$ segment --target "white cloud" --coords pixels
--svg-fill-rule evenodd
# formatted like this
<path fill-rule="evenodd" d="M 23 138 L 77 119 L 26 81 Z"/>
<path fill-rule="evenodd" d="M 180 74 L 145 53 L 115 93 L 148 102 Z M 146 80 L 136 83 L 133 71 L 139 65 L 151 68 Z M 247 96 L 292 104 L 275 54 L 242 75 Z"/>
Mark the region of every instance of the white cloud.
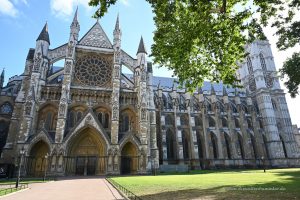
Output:
<path fill-rule="evenodd" d="M 121 0 L 121 3 L 127 6 L 128 4 L 129 6 L 129 0 Z"/>
<path fill-rule="evenodd" d="M 13 0 L 14 4 L 16 5 L 22 3 L 28 6 L 28 4 L 27 0 Z"/>
<path fill-rule="evenodd" d="M 18 15 L 18 11 L 12 3 L 8 0 L 0 0 L 0 14 L 7 15 L 12 17 L 16 17 Z"/>
<path fill-rule="evenodd" d="M 81 5 L 85 7 L 85 8 L 89 10 L 90 8 L 88 5 L 89 0 L 51 0 L 50 4 L 51 10 L 52 12 L 55 16 L 64 18 L 73 15 L 75 7 Z"/>

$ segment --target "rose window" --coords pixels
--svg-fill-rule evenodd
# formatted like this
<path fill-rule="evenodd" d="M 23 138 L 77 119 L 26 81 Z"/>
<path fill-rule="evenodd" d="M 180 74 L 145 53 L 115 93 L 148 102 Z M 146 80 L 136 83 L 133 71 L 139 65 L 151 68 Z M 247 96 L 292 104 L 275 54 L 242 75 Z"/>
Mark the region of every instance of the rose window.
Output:
<path fill-rule="evenodd" d="M 104 58 L 100 56 L 85 56 L 80 58 L 79 58 L 76 63 L 75 72 L 75 78 L 81 83 L 79 84 L 90 86 L 104 86 L 108 84 L 110 82 L 111 78 L 111 72 L 112 74 L 111 67 L 111 62 L 107 59 Z"/>

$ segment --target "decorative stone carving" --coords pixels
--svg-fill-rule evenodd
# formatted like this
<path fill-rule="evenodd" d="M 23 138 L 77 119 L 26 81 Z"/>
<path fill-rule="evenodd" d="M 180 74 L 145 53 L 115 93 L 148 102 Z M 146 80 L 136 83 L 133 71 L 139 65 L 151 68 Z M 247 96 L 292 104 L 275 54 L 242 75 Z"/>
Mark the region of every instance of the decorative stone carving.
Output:
<path fill-rule="evenodd" d="M 114 72 L 115 73 L 114 77 L 117 79 L 121 78 L 120 77 L 120 67 L 117 65 L 115 65 Z"/>
<path fill-rule="evenodd" d="M 25 115 L 31 115 L 32 103 L 33 102 L 26 102 L 25 109 Z"/>
<path fill-rule="evenodd" d="M 141 120 L 146 120 L 146 108 L 142 108 L 141 111 Z"/>
<path fill-rule="evenodd" d="M 121 61 L 121 56 L 120 51 L 116 51 L 114 57 L 114 62 L 116 63 L 120 63 Z"/>
<path fill-rule="evenodd" d="M 68 49 L 67 54 L 68 57 L 72 57 L 74 46 L 74 42 L 72 41 L 70 41 L 68 45 Z"/>
<path fill-rule="evenodd" d="M 38 71 L 40 67 L 42 59 L 41 57 L 41 53 L 39 52 L 38 52 L 35 57 L 34 60 L 33 70 L 36 71 Z"/>
<path fill-rule="evenodd" d="M 117 106 L 113 106 L 113 110 L 112 115 L 113 120 L 118 120 L 119 116 L 118 118 L 119 114 L 119 111 Z"/>
<path fill-rule="evenodd" d="M 71 72 L 72 62 L 70 61 L 66 61 L 65 69 L 65 73 L 68 74 Z"/>
<path fill-rule="evenodd" d="M 64 116 L 66 108 L 66 104 L 61 104 L 59 110 L 59 116 L 62 117 Z"/>
<path fill-rule="evenodd" d="M 266 85 L 268 88 L 272 88 L 273 86 L 273 79 L 271 74 L 269 73 L 268 72 L 265 76 Z"/>

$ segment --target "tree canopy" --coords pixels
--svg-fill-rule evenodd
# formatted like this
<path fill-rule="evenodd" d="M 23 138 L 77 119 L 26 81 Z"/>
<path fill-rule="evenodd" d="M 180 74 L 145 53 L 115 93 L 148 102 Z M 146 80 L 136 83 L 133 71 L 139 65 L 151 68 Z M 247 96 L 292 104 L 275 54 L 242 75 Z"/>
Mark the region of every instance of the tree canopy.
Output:
<path fill-rule="evenodd" d="M 168 68 L 174 71 L 174 75 L 178 77 L 180 84 L 184 84 L 189 91 L 193 91 L 197 86 L 201 86 L 205 80 L 217 82 L 221 81 L 225 84 L 230 84 L 234 86 L 239 86 L 239 81 L 235 71 L 239 68 L 238 63 L 244 60 L 246 53 L 244 48 L 247 43 L 251 42 L 255 39 L 266 39 L 262 30 L 262 26 L 270 25 L 276 28 L 279 39 L 277 43 L 277 47 L 282 50 L 292 47 L 299 43 L 300 31 L 300 21 L 295 20 L 295 13 L 299 10 L 300 0 L 145 0 L 151 4 L 154 15 L 154 20 L 156 27 L 154 34 L 154 43 L 151 48 L 154 63 Z M 89 6 L 99 6 L 93 17 L 102 17 L 107 11 L 109 7 L 117 2 L 117 0 L 90 0 Z M 290 70 L 282 70 L 282 74 L 290 76 Z M 289 64 L 284 64 L 291 66 L 298 62 L 289 62 Z M 292 59 L 300 54 L 295 54 Z"/>

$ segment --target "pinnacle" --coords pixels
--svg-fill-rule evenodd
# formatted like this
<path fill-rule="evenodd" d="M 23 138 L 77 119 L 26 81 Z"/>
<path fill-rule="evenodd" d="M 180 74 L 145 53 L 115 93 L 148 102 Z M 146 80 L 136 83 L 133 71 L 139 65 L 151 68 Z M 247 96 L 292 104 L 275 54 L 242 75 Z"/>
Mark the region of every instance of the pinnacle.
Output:
<path fill-rule="evenodd" d="M 145 48 L 145 44 L 144 43 L 142 35 L 141 37 L 138 49 L 137 54 L 139 53 L 143 53 L 147 54 L 147 52 Z"/>
<path fill-rule="evenodd" d="M 47 21 L 43 28 L 36 41 L 41 40 L 47 41 L 50 45 L 50 41 L 48 31 L 48 26 Z"/>

